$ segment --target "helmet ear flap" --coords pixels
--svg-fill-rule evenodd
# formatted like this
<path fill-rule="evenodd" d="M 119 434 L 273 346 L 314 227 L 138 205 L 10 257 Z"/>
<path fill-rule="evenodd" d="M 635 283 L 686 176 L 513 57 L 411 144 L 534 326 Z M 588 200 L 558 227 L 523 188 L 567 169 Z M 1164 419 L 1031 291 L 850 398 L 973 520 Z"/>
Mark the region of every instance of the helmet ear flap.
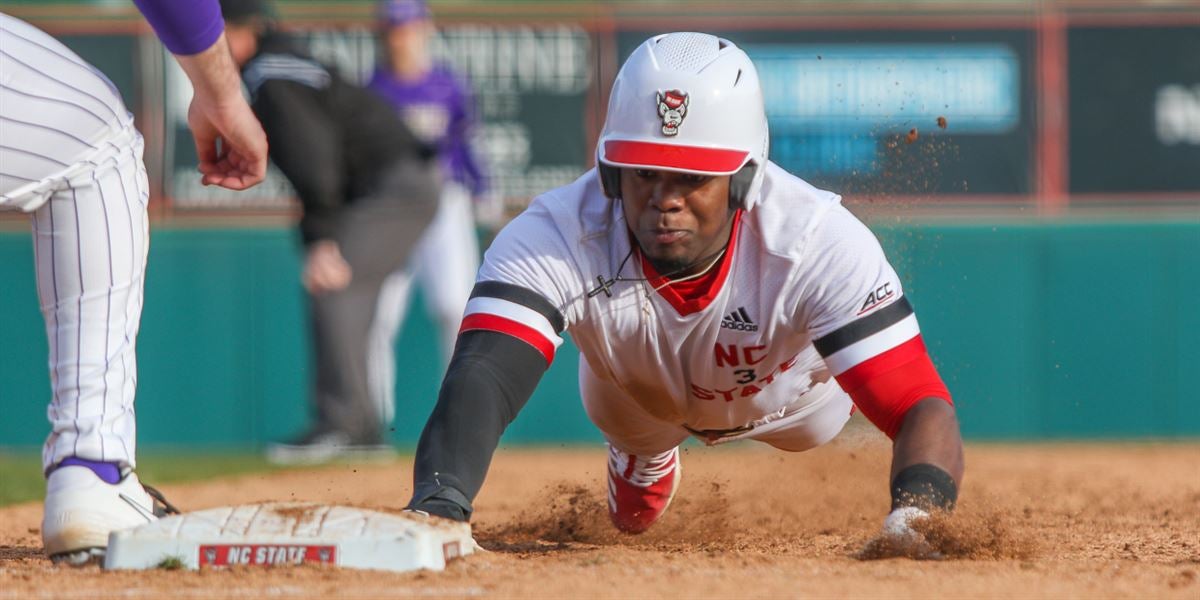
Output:
<path fill-rule="evenodd" d="M 754 161 L 750 161 L 737 172 L 730 177 L 729 190 L 729 200 L 730 208 L 735 209 L 739 208 L 746 209 L 746 199 L 754 180 L 757 168 L 757 166 Z"/>
<path fill-rule="evenodd" d="M 620 168 L 598 163 L 599 176 L 603 192 L 609 199 L 621 199 L 620 186 L 621 172 Z"/>

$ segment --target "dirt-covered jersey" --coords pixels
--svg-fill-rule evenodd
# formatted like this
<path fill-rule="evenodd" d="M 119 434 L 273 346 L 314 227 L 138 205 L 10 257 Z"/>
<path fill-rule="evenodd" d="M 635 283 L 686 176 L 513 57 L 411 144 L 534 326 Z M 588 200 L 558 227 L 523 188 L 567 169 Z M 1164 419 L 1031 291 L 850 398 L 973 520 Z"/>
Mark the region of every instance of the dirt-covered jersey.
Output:
<path fill-rule="evenodd" d="M 797 410 L 811 386 L 835 376 L 850 394 L 877 375 L 926 355 L 915 317 L 898 278 L 873 234 L 841 204 L 838 195 L 817 188 L 769 163 L 759 203 L 750 211 L 738 211 L 728 250 L 717 266 L 716 280 L 708 296 L 683 298 L 639 256 L 626 227 L 621 203 L 604 196 L 595 169 L 569 185 L 540 196 L 502 231 L 486 254 L 461 330 L 485 329 L 510 334 L 532 345 L 550 362 L 567 331 L 594 372 L 623 390 L 655 417 L 700 431 L 737 428 L 770 415 Z M 899 390 L 898 394 L 948 395 L 938 379 L 919 390 Z"/>

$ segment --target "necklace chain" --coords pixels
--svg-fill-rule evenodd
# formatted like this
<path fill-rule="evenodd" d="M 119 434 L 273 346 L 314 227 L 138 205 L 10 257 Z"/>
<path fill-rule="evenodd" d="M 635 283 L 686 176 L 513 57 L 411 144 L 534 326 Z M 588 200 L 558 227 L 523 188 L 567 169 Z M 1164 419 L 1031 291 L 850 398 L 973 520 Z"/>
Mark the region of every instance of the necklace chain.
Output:
<path fill-rule="evenodd" d="M 694 274 L 676 279 L 668 279 L 662 284 L 654 288 L 653 291 L 656 292 L 667 286 L 677 283 L 693 280 L 701 277 L 707 274 L 715 266 L 719 263 L 725 254 L 726 249 L 722 249 L 708 265 L 698 272 Z"/>
<path fill-rule="evenodd" d="M 629 251 L 621 261 L 614 276 L 606 282 L 601 275 L 596 278 L 600 285 L 586 294 L 589 299 L 602 292 L 611 297 L 610 289 L 612 285 L 618 282 L 629 282 L 642 281 L 649 282 L 649 278 L 625 278 L 620 275 L 628 261 L 637 251 L 637 247 L 631 247 Z M 648 295 L 672 284 L 696 279 L 708 273 L 727 253 L 728 245 L 714 254 L 710 262 L 700 271 L 692 275 L 679 278 L 673 280 L 669 279 L 671 275 L 688 267 L 659 276 L 667 281 L 652 289 Z"/>

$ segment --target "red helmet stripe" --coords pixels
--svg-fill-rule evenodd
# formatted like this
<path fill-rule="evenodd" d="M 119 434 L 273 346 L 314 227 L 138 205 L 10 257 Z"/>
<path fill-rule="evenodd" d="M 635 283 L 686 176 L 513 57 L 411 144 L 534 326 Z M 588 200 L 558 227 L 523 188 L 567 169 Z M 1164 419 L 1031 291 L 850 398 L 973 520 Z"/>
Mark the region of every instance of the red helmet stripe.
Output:
<path fill-rule="evenodd" d="M 604 142 L 604 162 L 619 165 L 721 174 L 737 172 L 745 163 L 750 153 L 739 150 L 674 145 L 649 142 L 612 140 Z"/>

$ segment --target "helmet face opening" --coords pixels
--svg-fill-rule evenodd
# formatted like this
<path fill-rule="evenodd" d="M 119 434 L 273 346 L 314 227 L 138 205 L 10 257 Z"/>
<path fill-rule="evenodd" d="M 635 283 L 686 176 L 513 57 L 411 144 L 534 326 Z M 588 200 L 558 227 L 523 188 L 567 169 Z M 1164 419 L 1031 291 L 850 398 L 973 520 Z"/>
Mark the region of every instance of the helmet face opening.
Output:
<path fill-rule="evenodd" d="M 730 208 L 748 209 L 750 205 L 748 201 L 750 192 L 757 180 L 757 176 L 760 171 L 759 167 L 752 161 L 751 160 L 730 176 L 729 193 L 729 202 Z M 621 199 L 621 168 L 609 164 L 601 163 L 598 167 L 599 177 L 602 189 L 606 197 L 616 200 Z M 651 168 L 649 167 L 624 167 L 628 168 Z"/>
<path fill-rule="evenodd" d="M 708 34 L 684 32 L 655 36 L 638 47 L 623 64 L 611 89 L 605 124 L 596 148 L 597 163 L 601 166 L 603 187 L 610 197 L 619 197 L 619 189 L 612 189 L 612 176 L 604 177 L 606 171 L 616 171 L 622 168 L 661 170 L 717 176 L 740 174 L 746 166 L 753 175 L 740 198 L 747 209 L 754 205 L 765 170 L 769 140 L 763 100 L 756 69 L 745 52 L 732 43 Z"/>

